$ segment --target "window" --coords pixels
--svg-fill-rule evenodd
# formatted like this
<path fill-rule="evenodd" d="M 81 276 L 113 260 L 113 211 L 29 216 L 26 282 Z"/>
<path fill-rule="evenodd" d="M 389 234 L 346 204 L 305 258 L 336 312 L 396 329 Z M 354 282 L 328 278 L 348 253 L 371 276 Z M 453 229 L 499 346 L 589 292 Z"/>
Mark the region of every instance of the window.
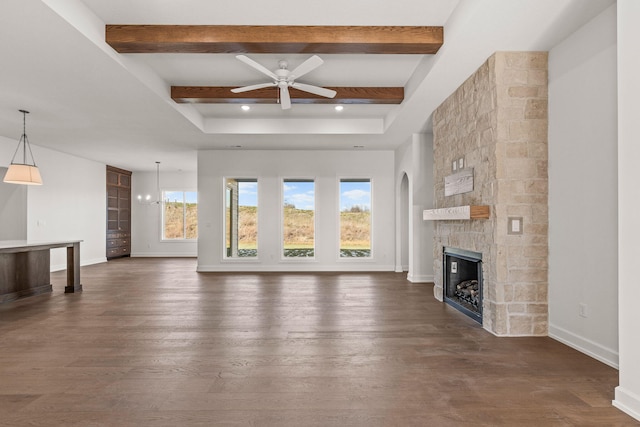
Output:
<path fill-rule="evenodd" d="M 258 214 L 257 179 L 247 179 L 229 178 L 225 180 L 225 196 L 226 200 L 225 219 L 225 241 L 226 257 L 231 258 L 236 258 L 257 257 L 257 253 Z"/>
<path fill-rule="evenodd" d="M 285 179 L 283 182 L 283 256 L 289 258 L 305 258 L 314 257 L 315 241 L 315 185 L 314 180 L 296 179 Z"/>
<path fill-rule="evenodd" d="M 340 209 L 340 246 L 339 250 L 341 258 L 357 257 L 371 257 L 371 183 L 370 179 L 341 179 L 339 191 L 340 199 L 339 203 Z"/>
<path fill-rule="evenodd" d="M 162 196 L 163 213 L 162 222 L 163 229 L 162 240 L 188 240 L 197 239 L 197 192 L 193 191 L 163 191 Z"/>

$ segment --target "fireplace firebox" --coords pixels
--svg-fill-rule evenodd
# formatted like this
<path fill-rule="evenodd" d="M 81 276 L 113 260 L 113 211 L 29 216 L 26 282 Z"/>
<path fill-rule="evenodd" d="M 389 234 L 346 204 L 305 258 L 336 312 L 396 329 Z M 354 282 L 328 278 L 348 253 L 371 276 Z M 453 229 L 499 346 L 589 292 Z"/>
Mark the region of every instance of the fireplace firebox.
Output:
<path fill-rule="evenodd" d="M 482 322 L 482 254 L 476 252 L 455 248 L 445 247 L 443 253 L 443 265 L 444 301 L 481 324 Z"/>

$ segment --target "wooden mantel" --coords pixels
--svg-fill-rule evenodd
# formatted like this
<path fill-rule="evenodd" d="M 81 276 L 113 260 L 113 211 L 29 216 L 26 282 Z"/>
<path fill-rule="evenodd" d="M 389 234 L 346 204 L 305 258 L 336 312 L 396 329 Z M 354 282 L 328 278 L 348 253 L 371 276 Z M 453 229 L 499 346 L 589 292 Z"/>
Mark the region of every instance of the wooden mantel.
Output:
<path fill-rule="evenodd" d="M 488 219 L 490 216 L 490 207 L 486 205 L 474 205 L 470 206 L 463 206 L 444 208 L 425 210 L 423 212 L 423 220 L 459 220 L 482 219 Z"/>

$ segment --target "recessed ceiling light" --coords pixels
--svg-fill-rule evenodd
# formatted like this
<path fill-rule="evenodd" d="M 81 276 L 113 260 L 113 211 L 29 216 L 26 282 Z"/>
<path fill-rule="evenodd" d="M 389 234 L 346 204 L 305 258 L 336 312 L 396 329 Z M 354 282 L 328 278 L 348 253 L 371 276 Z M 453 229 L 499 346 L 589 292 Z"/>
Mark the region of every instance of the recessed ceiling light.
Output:
<path fill-rule="evenodd" d="M 335 110 L 339 112 L 343 110 L 345 108 L 341 105 L 337 105 L 336 107 L 335 105 Z"/>
<path fill-rule="evenodd" d="M 248 105 L 242 105 L 241 108 L 243 111 L 248 111 L 250 110 L 250 106 Z"/>

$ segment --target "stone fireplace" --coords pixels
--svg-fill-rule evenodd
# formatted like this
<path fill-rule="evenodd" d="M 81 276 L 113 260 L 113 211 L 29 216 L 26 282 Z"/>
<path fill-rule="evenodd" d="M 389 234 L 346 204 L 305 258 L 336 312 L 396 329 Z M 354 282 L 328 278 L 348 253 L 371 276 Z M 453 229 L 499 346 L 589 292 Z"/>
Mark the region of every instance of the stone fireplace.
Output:
<path fill-rule="evenodd" d="M 455 248 L 482 254 L 482 284 L 481 321 L 484 328 L 499 336 L 547 336 L 548 318 L 547 289 L 548 223 L 547 192 L 547 52 L 496 52 L 433 113 L 435 208 L 482 205 L 490 207 L 489 219 L 442 220 L 434 221 L 434 294 L 437 299 L 444 300 L 444 248 Z M 460 172 L 460 167 L 473 178 L 471 188 L 455 194 L 445 195 L 445 178 Z"/>

